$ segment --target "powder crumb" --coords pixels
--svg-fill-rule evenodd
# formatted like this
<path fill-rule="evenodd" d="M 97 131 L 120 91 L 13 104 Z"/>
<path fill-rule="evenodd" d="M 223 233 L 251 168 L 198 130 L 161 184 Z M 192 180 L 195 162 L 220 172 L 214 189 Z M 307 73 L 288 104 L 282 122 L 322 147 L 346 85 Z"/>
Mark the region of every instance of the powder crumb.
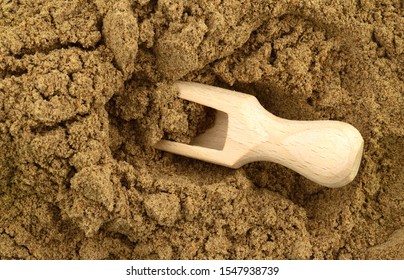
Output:
<path fill-rule="evenodd" d="M 404 259 L 404 228 L 401 228 L 392 233 L 384 243 L 375 246 L 368 249 L 367 258 L 372 259 Z"/>
<path fill-rule="evenodd" d="M 118 1 L 112 6 L 111 10 L 107 13 L 103 19 L 103 33 L 106 45 L 111 49 L 114 55 L 117 65 L 124 75 L 124 77 L 129 78 L 132 74 L 134 70 L 138 48 L 138 42 L 139 33 L 137 21 L 134 13 L 130 8 L 130 3 L 127 1 Z"/>
<path fill-rule="evenodd" d="M 160 225 L 171 226 L 176 222 L 179 217 L 180 213 L 180 202 L 178 197 L 171 194 L 160 193 L 158 194 L 152 194 L 146 197 L 144 203 L 146 212 L 148 216 L 154 220 Z"/>

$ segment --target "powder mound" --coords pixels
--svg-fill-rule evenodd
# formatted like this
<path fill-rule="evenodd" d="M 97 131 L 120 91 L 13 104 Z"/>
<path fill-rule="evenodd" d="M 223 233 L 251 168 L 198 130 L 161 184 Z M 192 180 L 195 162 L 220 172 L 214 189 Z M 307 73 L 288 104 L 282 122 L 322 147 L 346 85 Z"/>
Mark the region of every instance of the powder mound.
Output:
<path fill-rule="evenodd" d="M 138 49 L 138 44 L 137 44 L 139 33 L 137 20 L 134 14 L 130 8 L 130 3 L 119 1 L 113 5 L 112 9 L 105 15 L 103 22 L 103 34 L 105 38 L 106 44 L 113 52 L 116 63 L 121 71 L 123 72 L 125 79 L 131 76 L 134 70 L 135 64 L 135 59 Z"/>
<path fill-rule="evenodd" d="M 76 174 L 71 180 L 71 188 L 75 190 L 81 191 L 86 198 L 96 201 L 100 201 L 107 209 L 112 212 L 114 200 L 114 188 L 113 183 L 111 180 L 111 173 L 112 171 L 110 166 L 92 166 L 85 168 Z"/>
<path fill-rule="evenodd" d="M 210 236 L 205 244 L 205 249 L 212 257 L 210 258 L 223 259 L 228 253 L 228 251 L 231 246 L 231 242 L 224 236 L 217 236 L 213 235 L 211 236 Z"/>
<path fill-rule="evenodd" d="M 158 224 L 163 225 L 170 226 L 174 224 L 179 217 L 180 213 L 180 201 L 178 197 L 172 194 L 161 193 L 157 194 L 153 194 L 145 198 L 144 204 L 146 211 L 147 215 L 151 218 L 155 220 Z"/>
<path fill-rule="evenodd" d="M 191 71 L 197 69 L 199 65 L 197 49 L 201 43 L 206 32 L 207 28 L 204 23 L 199 21 L 200 22 L 191 22 L 178 33 L 169 33 L 162 37 L 159 41 L 156 48 L 156 53 L 158 61 L 159 69 L 165 77 L 175 80 L 180 78 Z"/>
<path fill-rule="evenodd" d="M 367 258 L 370 259 L 404 259 L 404 226 L 394 232 L 384 243 L 375 246 L 368 249 L 368 253 Z"/>

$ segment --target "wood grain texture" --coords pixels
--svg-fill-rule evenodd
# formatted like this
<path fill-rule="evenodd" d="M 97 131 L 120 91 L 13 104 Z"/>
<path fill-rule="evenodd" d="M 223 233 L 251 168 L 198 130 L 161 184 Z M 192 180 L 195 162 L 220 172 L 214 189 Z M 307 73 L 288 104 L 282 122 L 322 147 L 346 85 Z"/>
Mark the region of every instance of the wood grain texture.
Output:
<path fill-rule="evenodd" d="M 193 158 L 233 168 L 238 168 L 249 162 L 260 161 L 271 161 L 285 166 L 321 185 L 334 188 L 344 186 L 354 179 L 358 171 L 362 156 L 364 141 L 358 130 L 349 124 L 338 121 L 298 121 L 283 119 L 276 116 L 265 110 L 254 96 L 211 86 L 189 82 L 177 82 L 176 85 L 179 89 L 181 98 L 214 108 L 217 112 L 214 126 L 194 139 L 190 145 L 164 140 L 156 144 L 155 148 Z"/>

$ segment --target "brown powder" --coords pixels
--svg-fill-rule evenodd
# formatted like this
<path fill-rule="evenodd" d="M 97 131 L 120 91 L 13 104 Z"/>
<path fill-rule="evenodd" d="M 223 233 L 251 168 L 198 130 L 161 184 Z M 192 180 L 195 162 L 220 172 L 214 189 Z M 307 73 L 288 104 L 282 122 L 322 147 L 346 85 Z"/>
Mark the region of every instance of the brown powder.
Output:
<path fill-rule="evenodd" d="M 404 156 L 403 100 L 404 86 L 404 14 L 400 1 L 319 2 L 307 1 L 191 1 L 106 0 L 61 2 L 56 1 L 0 2 L 0 213 L 0 259 L 356 259 L 403 259 L 404 197 L 404 174 L 401 160 Z M 179 78 L 229 88 L 255 95 L 268 110 L 281 117 L 300 120 L 330 119 L 348 122 L 359 129 L 365 140 L 364 156 L 358 176 L 350 185 L 337 189 L 329 189 L 316 185 L 290 170 L 272 163 L 250 163 L 238 171 L 154 150 L 151 146 L 164 137 L 187 143 L 213 120 L 208 108 L 178 99 L 172 83 Z"/>

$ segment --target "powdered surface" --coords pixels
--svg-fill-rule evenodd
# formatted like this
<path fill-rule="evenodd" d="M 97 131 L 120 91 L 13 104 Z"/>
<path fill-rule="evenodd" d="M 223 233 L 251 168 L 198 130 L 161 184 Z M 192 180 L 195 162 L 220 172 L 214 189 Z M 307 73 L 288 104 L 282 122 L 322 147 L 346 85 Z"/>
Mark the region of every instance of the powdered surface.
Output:
<path fill-rule="evenodd" d="M 0 1 L 0 259 L 349 259 L 404 259 L 404 176 L 402 160 L 404 156 L 403 98 L 404 88 L 404 10 L 400 1 L 197 1 L 100 0 L 34 1 Z M 234 170 L 157 151 L 151 146 L 163 138 L 187 142 L 213 122 L 211 111 L 199 105 L 182 101 L 172 85 L 175 80 L 190 80 L 254 94 L 268 111 L 285 118 L 300 120 L 333 119 L 347 122 L 358 128 L 365 140 L 364 156 L 357 178 L 348 186 L 337 189 L 324 188 L 281 166 L 271 163 L 253 163 Z"/>

